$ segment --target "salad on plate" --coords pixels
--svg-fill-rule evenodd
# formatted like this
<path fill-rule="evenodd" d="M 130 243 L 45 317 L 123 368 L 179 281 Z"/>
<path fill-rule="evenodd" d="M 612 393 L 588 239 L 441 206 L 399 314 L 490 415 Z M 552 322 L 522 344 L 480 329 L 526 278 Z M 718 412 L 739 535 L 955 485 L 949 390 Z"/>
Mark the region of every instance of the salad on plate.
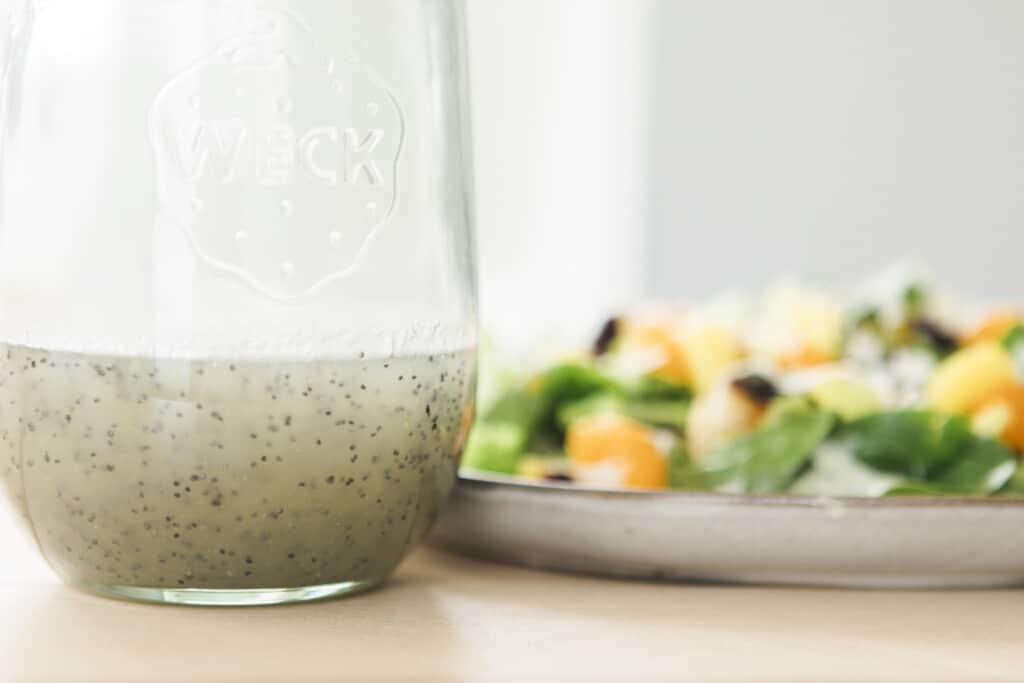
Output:
<path fill-rule="evenodd" d="M 956 306 L 923 279 L 893 271 L 844 296 L 796 284 L 779 284 L 758 297 L 724 296 L 696 306 L 650 306 L 628 311 L 606 322 L 588 349 L 575 350 L 533 372 L 513 373 L 478 417 L 462 462 L 466 470 L 514 475 L 528 481 L 597 488 L 843 496 L 931 495 L 998 496 L 1024 494 L 1024 473 L 1019 474 L 1019 460 L 1024 450 L 1024 314 L 1009 307 Z"/>

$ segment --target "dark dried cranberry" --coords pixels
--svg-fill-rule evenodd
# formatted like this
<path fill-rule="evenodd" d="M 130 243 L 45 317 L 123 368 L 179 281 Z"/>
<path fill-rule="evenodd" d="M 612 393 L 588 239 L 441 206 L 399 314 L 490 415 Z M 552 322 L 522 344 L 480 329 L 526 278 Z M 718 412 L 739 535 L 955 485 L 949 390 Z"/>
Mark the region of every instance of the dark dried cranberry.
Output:
<path fill-rule="evenodd" d="M 768 403 L 780 395 L 778 388 L 772 381 L 761 375 L 756 374 L 753 374 L 738 378 L 732 381 L 732 386 L 754 402 L 763 405 Z"/>
<path fill-rule="evenodd" d="M 595 356 L 601 356 L 608 352 L 612 344 L 618 335 L 620 326 L 617 318 L 611 318 L 603 325 L 599 334 L 593 345 L 592 351 Z"/>
<path fill-rule="evenodd" d="M 937 323 L 927 319 L 921 318 L 914 321 L 913 325 L 913 329 L 930 343 L 939 353 L 944 355 L 951 353 L 957 349 L 959 345 L 955 336 Z"/>

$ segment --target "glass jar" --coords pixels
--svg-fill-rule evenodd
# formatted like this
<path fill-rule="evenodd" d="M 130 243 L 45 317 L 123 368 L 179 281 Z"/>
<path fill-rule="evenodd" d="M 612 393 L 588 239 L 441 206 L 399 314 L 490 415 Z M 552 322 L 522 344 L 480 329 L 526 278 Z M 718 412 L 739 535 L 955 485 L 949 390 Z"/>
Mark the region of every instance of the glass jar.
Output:
<path fill-rule="evenodd" d="M 39 0 L 16 3 L 4 52 L 0 131 L 0 474 L 9 498 L 27 522 L 48 562 L 64 580 L 89 591 L 134 599 L 201 604 L 262 604 L 320 598 L 364 589 L 382 582 L 427 531 L 450 492 L 472 413 L 477 335 L 471 189 L 461 6 L 456 0 Z"/>

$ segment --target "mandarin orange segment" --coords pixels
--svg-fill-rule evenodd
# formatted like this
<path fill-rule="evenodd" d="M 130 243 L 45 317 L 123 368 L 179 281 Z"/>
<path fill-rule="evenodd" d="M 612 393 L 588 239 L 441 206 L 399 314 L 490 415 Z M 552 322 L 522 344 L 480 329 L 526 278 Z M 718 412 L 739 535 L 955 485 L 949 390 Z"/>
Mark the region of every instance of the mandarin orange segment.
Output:
<path fill-rule="evenodd" d="M 631 488 L 665 488 L 668 480 L 668 469 L 666 460 L 657 448 L 648 429 L 641 424 L 624 417 L 612 415 L 601 415 L 579 419 L 570 426 L 566 441 L 566 451 L 574 465 L 589 466 L 600 464 L 614 464 L 622 470 L 622 485 Z"/>
<path fill-rule="evenodd" d="M 1024 324 L 1024 319 L 1019 312 L 1009 309 L 1000 309 L 989 314 L 974 328 L 964 335 L 961 341 L 963 345 L 971 345 L 988 341 L 1000 341 L 1008 331 L 1016 325 Z"/>
<path fill-rule="evenodd" d="M 638 346 L 656 348 L 662 354 L 663 360 L 660 366 L 654 370 L 653 374 L 665 380 L 681 384 L 690 384 L 692 373 L 683 347 L 673 335 L 670 330 L 663 326 L 652 325 L 636 328 L 630 331 L 629 336 L 630 342 Z"/>
<path fill-rule="evenodd" d="M 995 392 L 988 400 L 985 405 L 1001 405 L 1009 411 L 1009 419 L 999 436 L 1005 444 L 1019 452 L 1024 452 L 1024 386 L 1015 385 L 1005 387 Z"/>

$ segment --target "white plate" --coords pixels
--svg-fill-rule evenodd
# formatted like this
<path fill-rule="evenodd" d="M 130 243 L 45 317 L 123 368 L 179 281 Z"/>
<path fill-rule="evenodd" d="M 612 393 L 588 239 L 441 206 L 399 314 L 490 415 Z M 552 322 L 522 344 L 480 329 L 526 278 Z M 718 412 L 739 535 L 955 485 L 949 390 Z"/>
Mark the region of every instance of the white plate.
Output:
<path fill-rule="evenodd" d="M 481 474 L 463 477 L 432 538 L 432 544 L 468 555 L 529 566 L 627 578 L 866 587 L 983 587 L 1024 585 L 1024 500 L 911 497 L 871 499 L 594 490 L 554 484 L 525 484 L 510 478 Z"/>

